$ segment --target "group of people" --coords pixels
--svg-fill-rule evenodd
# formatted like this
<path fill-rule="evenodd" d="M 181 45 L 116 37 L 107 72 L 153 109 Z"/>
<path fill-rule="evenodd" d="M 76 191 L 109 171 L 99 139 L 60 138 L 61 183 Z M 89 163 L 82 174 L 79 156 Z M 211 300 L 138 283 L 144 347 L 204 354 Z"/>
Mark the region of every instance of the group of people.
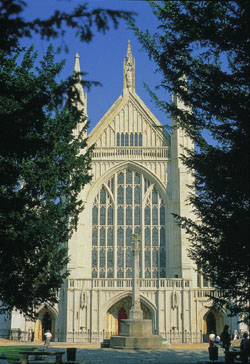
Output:
<path fill-rule="evenodd" d="M 228 330 L 229 330 L 229 326 L 225 325 L 223 330 L 220 336 L 217 336 L 214 331 L 209 336 L 209 347 L 217 347 L 221 346 L 225 349 L 225 353 L 228 353 L 231 343 L 231 337 Z M 243 335 L 240 345 L 241 356 L 242 362 L 243 364 L 247 364 L 248 362 L 248 358 L 250 355 L 250 342 L 249 331 L 247 330 Z M 240 338 L 240 336 L 236 328 L 233 331 L 232 340 L 236 340 Z"/>

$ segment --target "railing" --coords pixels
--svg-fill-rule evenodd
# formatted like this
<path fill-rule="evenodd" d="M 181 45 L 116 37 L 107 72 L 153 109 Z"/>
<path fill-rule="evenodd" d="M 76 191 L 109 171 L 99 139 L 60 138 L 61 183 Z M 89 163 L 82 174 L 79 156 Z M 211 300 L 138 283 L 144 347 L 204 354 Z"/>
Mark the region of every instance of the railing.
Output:
<path fill-rule="evenodd" d="M 69 279 L 69 288 L 76 288 L 80 289 L 84 288 L 87 289 L 104 288 L 108 288 L 112 289 L 114 288 L 131 289 L 132 285 L 132 279 L 125 278 L 119 279 L 120 278 L 115 279 L 109 278 L 105 279 L 101 278 L 99 279 Z M 190 288 L 191 284 L 189 280 L 181 279 L 175 278 L 177 279 L 169 279 L 140 279 L 140 287 L 143 289 L 148 289 L 155 288 L 153 289 L 176 288 Z"/>
<path fill-rule="evenodd" d="M 158 160 L 166 160 L 168 157 L 168 147 L 146 147 L 148 148 L 140 147 L 96 147 L 93 152 L 92 157 L 93 160 L 98 159 L 104 160 L 105 159 L 131 159 Z"/>

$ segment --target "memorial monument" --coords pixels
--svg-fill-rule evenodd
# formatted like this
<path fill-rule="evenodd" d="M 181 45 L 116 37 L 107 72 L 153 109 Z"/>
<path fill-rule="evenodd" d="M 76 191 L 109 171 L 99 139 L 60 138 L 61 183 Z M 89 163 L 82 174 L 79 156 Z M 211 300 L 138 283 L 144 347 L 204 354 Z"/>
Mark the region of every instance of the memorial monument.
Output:
<path fill-rule="evenodd" d="M 132 240 L 133 244 L 133 258 L 132 281 L 132 305 L 131 309 L 129 313 L 129 319 L 121 320 L 121 331 L 120 335 L 115 335 L 111 336 L 110 341 L 110 347 L 113 348 L 140 349 L 160 349 L 162 346 L 162 337 L 159 335 L 153 335 L 152 330 L 152 321 L 148 319 L 143 319 L 143 312 L 141 308 L 140 301 L 140 290 L 139 267 L 140 238 L 139 234 L 133 234 Z"/>

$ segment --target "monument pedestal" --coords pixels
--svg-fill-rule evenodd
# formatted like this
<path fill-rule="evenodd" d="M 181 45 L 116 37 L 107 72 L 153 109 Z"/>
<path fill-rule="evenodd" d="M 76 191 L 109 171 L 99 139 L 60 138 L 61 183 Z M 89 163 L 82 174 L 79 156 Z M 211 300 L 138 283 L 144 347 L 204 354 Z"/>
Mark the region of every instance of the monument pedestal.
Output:
<path fill-rule="evenodd" d="M 137 320 L 133 319 L 126 319 L 121 321 L 121 331 L 120 335 L 115 335 L 110 338 L 110 347 L 119 349 L 124 348 L 124 349 L 151 350 L 158 350 L 162 348 L 162 337 L 159 335 L 152 335 L 152 320 L 146 320 L 141 319 Z"/>

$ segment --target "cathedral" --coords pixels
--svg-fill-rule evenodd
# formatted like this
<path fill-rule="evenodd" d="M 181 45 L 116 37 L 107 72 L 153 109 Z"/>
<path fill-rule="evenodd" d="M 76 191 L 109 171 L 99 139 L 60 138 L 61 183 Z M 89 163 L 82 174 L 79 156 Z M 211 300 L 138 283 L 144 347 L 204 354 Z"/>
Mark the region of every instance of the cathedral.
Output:
<path fill-rule="evenodd" d="M 187 185 L 191 184 L 193 178 L 181 161 L 181 155 L 185 153 L 185 148 L 193 148 L 192 142 L 181 129 L 172 128 L 171 136 L 144 103 L 136 92 L 135 85 L 135 61 L 129 41 L 123 67 L 123 88 L 122 93 L 89 134 L 88 145 L 95 145 L 92 158 L 92 182 L 82 190 L 81 195 L 85 207 L 79 218 L 79 226 L 68 244 L 70 262 L 68 266 L 70 274 L 59 294 L 59 304 L 53 307 L 44 304 L 38 310 L 38 318 L 36 322 L 27 321 L 19 312 L 13 312 L 10 320 L 4 319 L 6 331 L 0 329 L 0 334 L 14 339 L 39 341 L 43 339 L 43 334 L 47 329 L 51 330 L 55 341 L 80 342 L 100 342 L 114 334 L 120 334 L 120 320 L 127 318 L 131 307 L 132 247 L 132 234 L 140 235 L 140 302 L 144 318 L 152 320 L 152 332 L 160 335 L 170 342 L 203 342 L 211 331 L 221 332 L 225 323 L 231 328 L 236 324 L 235 319 L 229 318 L 224 314 L 210 309 L 207 296 L 213 289 L 197 270 L 194 264 L 187 255 L 188 241 L 186 233 L 175 223 L 173 213 L 192 218 L 192 208 L 186 202 L 189 191 Z M 83 110 L 87 116 L 87 97 L 79 82 L 77 87 L 81 96 Z M 76 55 L 74 73 L 80 72 L 79 55 Z M 177 96 L 173 96 L 172 101 L 180 108 L 185 108 Z M 176 120 L 171 120 L 173 127 Z"/>

